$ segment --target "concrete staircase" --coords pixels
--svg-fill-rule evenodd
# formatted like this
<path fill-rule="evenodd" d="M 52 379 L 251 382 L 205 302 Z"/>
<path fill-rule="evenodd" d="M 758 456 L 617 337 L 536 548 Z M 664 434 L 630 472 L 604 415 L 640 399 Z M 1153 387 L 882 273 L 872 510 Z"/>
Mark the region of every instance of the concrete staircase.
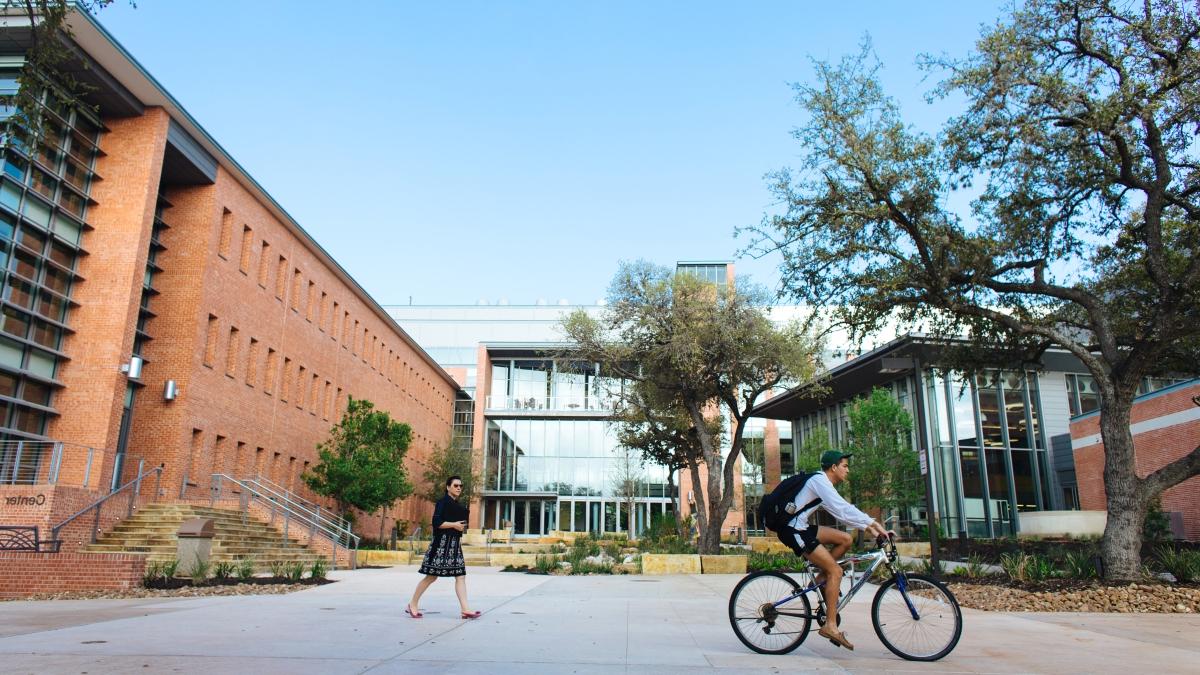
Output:
<path fill-rule="evenodd" d="M 82 552 L 119 552 L 148 554 L 148 562 L 169 561 L 177 557 L 177 531 L 184 520 L 195 518 L 211 518 L 214 522 L 214 536 L 211 553 L 211 562 L 232 561 L 244 558 L 253 558 L 258 571 L 268 571 L 272 562 L 312 564 L 315 560 L 328 560 L 324 556 L 283 536 L 282 532 L 258 520 L 251 515 L 244 518 L 240 511 L 181 504 L 149 504 L 144 506 L 132 517 L 123 521 L 95 543 L 83 548 Z M 180 570 L 186 570 L 193 561 L 180 561 Z"/>

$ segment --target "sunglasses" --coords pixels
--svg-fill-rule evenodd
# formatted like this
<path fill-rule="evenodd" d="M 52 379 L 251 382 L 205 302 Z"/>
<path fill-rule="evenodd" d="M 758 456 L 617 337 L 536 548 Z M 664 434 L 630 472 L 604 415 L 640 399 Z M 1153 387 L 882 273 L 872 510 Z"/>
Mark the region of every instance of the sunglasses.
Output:
<path fill-rule="evenodd" d="M 461 488 L 463 484 L 459 483 L 455 483 L 450 485 L 451 488 Z"/>

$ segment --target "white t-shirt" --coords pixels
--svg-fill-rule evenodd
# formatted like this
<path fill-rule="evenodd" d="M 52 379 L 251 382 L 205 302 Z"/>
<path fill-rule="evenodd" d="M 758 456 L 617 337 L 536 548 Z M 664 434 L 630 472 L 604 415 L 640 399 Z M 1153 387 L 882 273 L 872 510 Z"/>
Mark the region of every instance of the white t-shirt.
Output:
<path fill-rule="evenodd" d="M 811 525 L 812 518 L 818 509 L 824 509 L 839 521 L 855 529 L 864 529 L 875 520 L 848 502 L 838 493 L 825 473 L 818 472 L 806 481 L 794 500 L 798 510 L 796 516 L 789 522 L 789 526 L 797 530 L 804 530 Z"/>

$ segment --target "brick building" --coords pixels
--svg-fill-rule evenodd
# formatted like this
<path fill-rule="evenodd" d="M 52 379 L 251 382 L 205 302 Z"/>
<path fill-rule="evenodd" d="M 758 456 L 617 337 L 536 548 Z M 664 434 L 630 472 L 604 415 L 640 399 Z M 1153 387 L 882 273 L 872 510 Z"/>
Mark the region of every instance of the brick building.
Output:
<path fill-rule="evenodd" d="M 71 16 L 74 76 L 87 85 L 84 106 L 65 105 L 66 94 L 48 80 L 41 97 L 48 123 L 45 137 L 31 141 L 9 125 L 0 190 L 0 261 L 4 262 L 0 336 L 0 494 L 42 494 L 36 511 L 22 499 L 7 509 L 0 500 L 0 522 L 49 525 L 94 495 L 105 493 L 142 469 L 161 466 L 160 499 L 204 499 L 214 474 L 262 477 L 312 499 L 299 476 L 317 461 L 315 445 L 326 438 L 349 397 L 365 398 L 413 428 L 410 469 L 435 446 L 449 440 L 457 384 L 90 15 L 78 11 Z M 13 95 L 29 36 L 18 11 L 0 30 L 0 94 Z M 430 506 L 410 498 L 390 516 L 411 521 L 427 519 Z M 363 519 L 360 530 L 377 537 L 380 521 Z"/>
<path fill-rule="evenodd" d="M 1193 400 L 1200 395 L 1200 380 L 1192 380 L 1143 395 L 1135 400 L 1131 413 L 1131 429 L 1133 433 L 1138 475 L 1143 477 L 1167 464 L 1188 454 L 1200 444 L 1200 409 Z M 1105 497 L 1103 479 L 1104 447 L 1100 437 L 1099 412 L 1091 412 L 1071 419 L 1071 433 L 1080 504 L 1084 510 L 1105 510 Z M 1200 477 L 1194 477 L 1165 491 L 1161 497 L 1161 509 L 1171 517 L 1174 534 L 1192 541 L 1200 541 Z"/>

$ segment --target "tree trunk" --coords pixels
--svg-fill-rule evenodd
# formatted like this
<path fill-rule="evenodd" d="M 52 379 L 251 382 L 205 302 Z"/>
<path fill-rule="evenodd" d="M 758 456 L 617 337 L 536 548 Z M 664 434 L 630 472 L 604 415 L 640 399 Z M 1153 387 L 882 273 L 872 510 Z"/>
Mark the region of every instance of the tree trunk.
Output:
<path fill-rule="evenodd" d="M 695 509 L 693 514 L 696 522 L 698 537 L 698 549 L 703 553 L 704 540 L 709 524 L 707 505 L 699 474 L 699 464 L 693 460 L 688 460 L 688 467 L 691 478 Z"/>
<path fill-rule="evenodd" d="M 1115 582 L 1141 579 L 1141 551 L 1144 517 L 1150 500 L 1143 492 L 1136 471 L 1133 437 L 1130 427 L 1131 401 L 1115 397 L 1102 399 L 1100 421 L 1102 439 L 1104 447 L 1104 479 L 1106 498 L 1107 521 L 1101 547 L 1105 578 Z"/>
<path fill-rule="evenodd" d="M 682 527 L 682 518 L 679 501 L 676 492 L 676 487 L 674 481 L 675 469 L 669 469 L 667 477 L 669 498 L 672 506 L 672 512 L 675 522 L 676 535 L 683 536 Z"/>

